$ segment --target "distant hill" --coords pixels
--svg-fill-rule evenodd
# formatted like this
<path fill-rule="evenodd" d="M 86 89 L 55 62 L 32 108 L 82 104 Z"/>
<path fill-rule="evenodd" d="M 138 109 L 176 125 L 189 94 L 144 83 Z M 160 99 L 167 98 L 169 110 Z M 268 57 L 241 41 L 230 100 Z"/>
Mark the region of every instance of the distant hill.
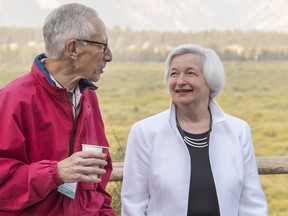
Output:
<path fill-rule="evenodd" d="M 223 60 L 259 61 L 272 60 L 288 60 L 288 33 L 265 32 L 257 31 L 218 31 L 186 32 L 171 32 L 149 31 L 133 31 L 129 29 L 122 29 L 118 27 L 108 28 L 109 44 L 114 56 L 114 61 L 120 62 L 127 61 L 141 62 L 148 61 L 164 61 L 171 50 L 178 45 L 186 43 L 192 43 L 200 45 L 204 47 L 211 48 L 217 52 Z M 40 53 L 44 52 L 44 45 L 42 35 L 41 28 L 8 28 L 0 27 L 0 63 L 30 63 L 34 56 Z"/>

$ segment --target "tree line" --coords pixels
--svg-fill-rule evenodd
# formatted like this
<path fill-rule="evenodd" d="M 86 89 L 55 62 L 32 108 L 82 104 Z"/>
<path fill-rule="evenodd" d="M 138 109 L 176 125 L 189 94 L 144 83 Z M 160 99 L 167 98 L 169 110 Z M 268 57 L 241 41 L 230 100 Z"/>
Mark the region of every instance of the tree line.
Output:
<path fill-rule="evenodd" d="M 198 32 L 171 32 L 149 31 L 134 31 L 128 28 L 122 29 L 116 26 L 108 29 L 109 41 L 109 46 L 113 53 L 114 57 L 114 61 L 123 62 L 135 62 L 158 61 L 164 61 L 171 50 L 178 45 L 186 43 L 191 43 L 212 49 L 218 53 L 222 60 L 227 61 L 255 61 L 278 60 L 288 60 L 288 33 L 279 32 L 247 31 L 234 30 L 220 31 L 215 30 Z M 41 28 L 27 28 L 5 27 L 0 27 L 0 63 L 31 63 L 31 59 L 39 53 L 44 52 L 44 46 L 42 32 Z"/>

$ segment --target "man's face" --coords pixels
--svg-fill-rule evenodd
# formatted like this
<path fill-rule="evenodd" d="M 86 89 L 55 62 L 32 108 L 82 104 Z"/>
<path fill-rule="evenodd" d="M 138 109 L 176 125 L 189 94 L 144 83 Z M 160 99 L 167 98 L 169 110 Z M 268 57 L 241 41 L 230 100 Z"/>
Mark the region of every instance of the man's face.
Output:
<path fill-rule="evenodd" d="M 91 17 L 87 20 L 89 20 L 97 31 L 97 33 L 91 38 L 86 40 L 97 42 L 103 43 L 104 44 L 87 43 L 81 47 L 82 51 L 79 57 L 77 67 L 77 69 L 82 77 L 91 81 L 96 82 L 100 79 L 100 74 L 102 74 L 107 62 L 112 61 L 112 54 L 108 45 L 105 50 L 105 45 L 108 41 L 105 27 L 102 21 L 99 18 Z"/>

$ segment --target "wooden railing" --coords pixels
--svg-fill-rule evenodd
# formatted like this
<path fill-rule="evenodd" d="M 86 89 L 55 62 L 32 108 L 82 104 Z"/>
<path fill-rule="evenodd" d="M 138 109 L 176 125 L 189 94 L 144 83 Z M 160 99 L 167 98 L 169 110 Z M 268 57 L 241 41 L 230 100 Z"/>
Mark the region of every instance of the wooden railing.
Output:
<path fill-rule="evenodd" d="M 288 157 L 259 157 L 255 159 L 257 160 L 257 162 L 258 170 L 259 174 L 288 174 Z"/>
<path fill-rule="evenodd" d="M 259 174 L 263 175 L 266 174 L 288 174 L 288 157 L 258 157 L 257 159 L 256 157 L 258 169 Z M 123 171 L 124 163 L 122 162 L 117 162 L 113 163 L 113 171 L 111 176 L 110 181 L 122 181 L 123 179 Z"/>

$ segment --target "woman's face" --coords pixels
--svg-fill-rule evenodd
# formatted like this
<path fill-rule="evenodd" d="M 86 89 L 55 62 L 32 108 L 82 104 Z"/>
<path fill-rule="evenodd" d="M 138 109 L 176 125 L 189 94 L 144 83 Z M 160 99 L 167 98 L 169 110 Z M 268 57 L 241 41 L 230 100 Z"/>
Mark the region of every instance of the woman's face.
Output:
<path fill-rule="evenodd" d="M 169 92 L 172 100 L 177 106 L 202 105 L 208 106 L 210 89 L 208 87 L 203 73 L 202 60 L 200 56 L 196 54 L 190 53 L 186 53 L 188 54 L 177 55 L 173 58 L 171 62 L 168 83 Z"/>

